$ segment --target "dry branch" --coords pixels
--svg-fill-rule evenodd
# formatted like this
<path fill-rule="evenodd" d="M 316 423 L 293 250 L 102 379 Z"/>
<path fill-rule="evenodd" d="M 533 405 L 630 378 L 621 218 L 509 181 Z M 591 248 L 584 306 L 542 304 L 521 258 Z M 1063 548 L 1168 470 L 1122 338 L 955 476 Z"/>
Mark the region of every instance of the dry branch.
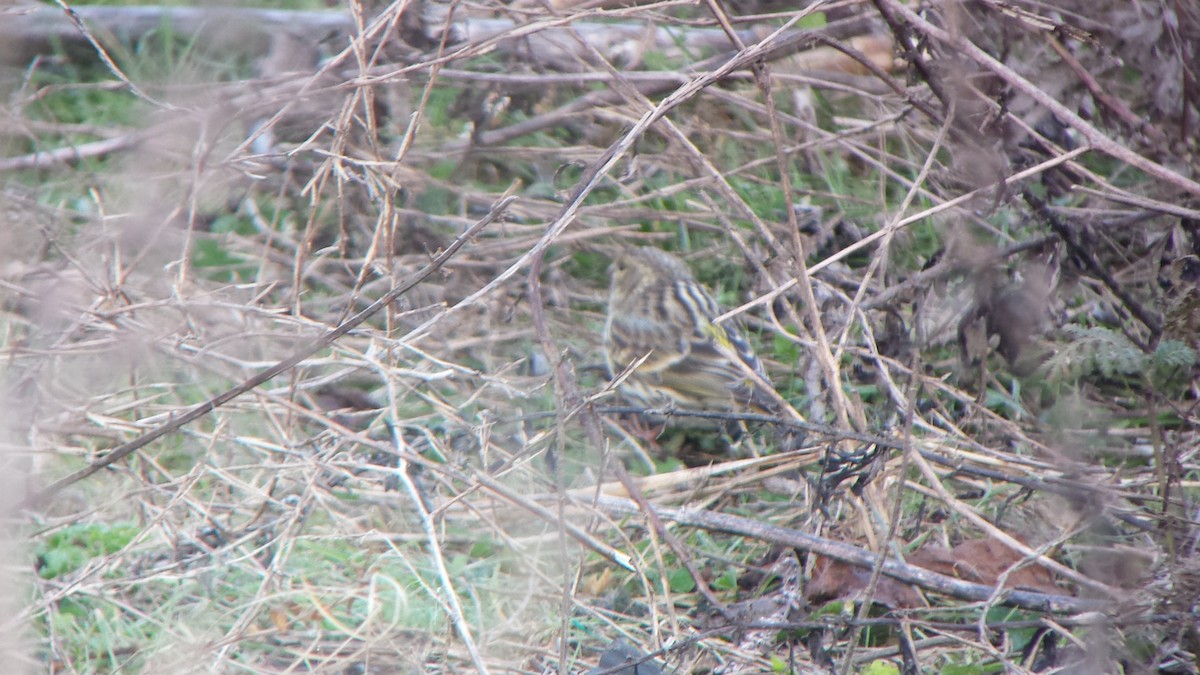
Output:
<path fill-rule="evenodd" d="M 319 40 L 331 33 L 348 34 L 352 24 L 347 11 L 296 11 L 236 8 L 78 6 L 72 10 L 97 35 L 132 44 L 167 25 L 186 38 L 213 38 L 230 45 L 243 44 L 245 40 L 256 38 L 260 41 L 249 46 L 260 50 L 266 49 L 266 38 L 275 31 L 288 30 Z M 65 12 L 57 7 L 44 5 L 18 5 L 0 10 L 0 60 L 19 63 L 37 54 L 51 53 L 57 43 L 69 48 L 88 47 L 88 41 Z"/>
<path fill-rule="evenodd" d="M 593 49 L 621 62 L 638 61 L 642 53 L 654 50 L 674 59 L 702 52 L 727 51 L 730 47 L 729 36 L 718 28 L 659 26 L 647 21 L 602 22 L 578 20 L 576 16 L 548 17 L 523 23 L 508 19 L 472 17 L 454 18 L 447 27 L 443 17 L 432 15 L 424 18 L 425 38 L 436 44 L 445 30 L 451 45 L 492 43 L 503 52 L 518 52 L 527 62 L 573 70 L 590 60 Z M 345 41 L 355 28 L 351 15 L 344 11 L 300 11 L 244 8 L 141 7 L 78 6 L 71 10 L 98 38 L 133 44 L 167 25 L 184 38 L 196 38 L 252 54 L 265 52 L 273 35 L 281 33 L 316 44 L 334 36 Z M 88 47 L 89 42 L 63 10 L 48 6 L 18 6 L 0 11 L 0 60 L 19 64 L 38 54 L 51 53 L 57 43 L 72 49 Z M 792 66 L 797 69 L 841 71 L 856 71 L 854 61 L 827 50 L 810 55 Z M 841 21 L 821 31 L 833 38 L 849 38 L 867 29 L 864 21 Z M 855 43 L 881 61 L 890 62 L 890 42 L 877 36 Z M 747 43 L 757 42 L 768 34 L 754 27 L 737 31 L 739 39 Z"/>
<path fill-rule="evenodd" d="M 1113 610 L 1114 601 L 1079 598 L 1012 589 L 1003 590 L 942 575 L 889 558 L 881 562 L 878 555 L 859 548 L 792 529 L 783 528 L 747 518 L 697 509 L 656 508 L 656 516 L 684 525 L 751 538 L 814 553 L 862 568 L 880 567 L 884 575 L 943 595 L 974 602 L 986 602 L 1000 596 L 999 604 L 1050 613 L 1073 613 Z M 613 514 L 636 515 L 640 513 L 638 505 L 632 501 L 608 496 L 596 496 L 593 501 L 596 506 Z"/>
<path fill-rule="evenodd" d="M 46 169 L 58 165 L 74 163 L 86 158 L 97 157 L 136 146 L 140 141 L 151 134 L 144 131 L 128 133 L 114 138 L 97 141 L 14 157 L 0 158 L 0 172 L 4 172 L 29 169 Z"/>

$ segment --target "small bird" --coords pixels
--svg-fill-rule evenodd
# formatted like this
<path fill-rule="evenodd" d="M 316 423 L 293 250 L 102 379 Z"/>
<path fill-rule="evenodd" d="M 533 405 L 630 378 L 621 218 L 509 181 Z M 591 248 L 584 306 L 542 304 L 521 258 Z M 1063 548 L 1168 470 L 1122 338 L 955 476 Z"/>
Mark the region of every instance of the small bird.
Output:
<path fill-rule="evenodd" d="M 722 412 L 743 411 L 774 413 L 779 409 L 763 387 L 766 373 L 749 343 L 734 324 L 712 322 L 722 312 L 713 297 L 694 277 L 684 261 L 658 249 L 637 247 L 621 254 L 611 267 L 611 282 L 603 340 L 609 369 L 615 377 L 637 363 L 619 388 L 622 394 L 648 407 Z"/>

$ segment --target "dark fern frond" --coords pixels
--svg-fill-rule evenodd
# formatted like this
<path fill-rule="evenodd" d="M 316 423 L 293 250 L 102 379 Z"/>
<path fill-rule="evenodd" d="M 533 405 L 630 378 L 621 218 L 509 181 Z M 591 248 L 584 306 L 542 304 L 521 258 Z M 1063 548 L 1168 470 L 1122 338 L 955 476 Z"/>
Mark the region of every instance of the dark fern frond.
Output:
<path fill-rule="evenodd" d="M 1196 362 L 1196 352 L 1179 340 L 1162 340 L 1153 354 L 1146 354 L 1122 333 L 1103 327 L 1066 326 L 1063 330 L 1070 339 L 1042 364 L 1042 373 L 1048 379 L 1056 381 L 1077 381 L 1086 377 L 1097 375 L 1107 379 L 1116 379 L 1144 376 L 1157 384 L 1165 383 Z"/>

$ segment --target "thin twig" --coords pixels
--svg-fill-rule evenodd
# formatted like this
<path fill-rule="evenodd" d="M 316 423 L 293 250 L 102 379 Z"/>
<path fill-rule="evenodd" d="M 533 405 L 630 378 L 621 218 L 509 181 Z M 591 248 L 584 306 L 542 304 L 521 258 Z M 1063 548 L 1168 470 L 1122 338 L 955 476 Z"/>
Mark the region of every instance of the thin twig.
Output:
<path fill-rule="evenodd" d="M 85 37 L 109 71 L 128 87 L 135 96 L 159 108 L 170 110 L 178 110 L 176 106 L 157 100 L 147 94 L 125 74 L 108 53 L 107 49 L 96 38 L 80 18 L 75 9 L 62 0 L 55 0 L 59 7 L 64 11 L 75 28 Z"/>
<path fill-rule="evenodd" d="M 135 146 L 152 134 L 152 130 L 144 130 L 112 138 L 59 148 L 53 150 L 36 152 L 25 155 L 0 159 L 0 172 L 4 172 L 29 169 L 43 169 L 62 164 L 70 164 L 87 158 L 100 156 Z"/>
<path fill-rule="evenodd" d="M 1042 566 L 1051 571 L 1059 574 L 1093 591 L 1099 592 L 1110 597 L 1120 597 L 1119 592 L 1103 583 L 1087 577 L 1044 555 L 1034 551 L 1026 545 L 986 520 L 975 511 L 950 494 L 924 458 L 911 450 L 907 453 L 929 482 L 930 486 L 946 505 L 980 529 L 1021 555 L 1033 558 Z"/>
<path fill-rule="evenodd" d="M 406 456 L 410 453 L 402 452 L 405 444 L 401 435 L 393 425 L 393 435 L 397 450 L 397 467 L 395 473 L 409 497 L 413 510 L 417 513 L 426 541 L 427 549 L 437 573 L 444 597 L 439 598 L 450 616 L 456 632 L 466 648 L 477 671 L 485 674 L 489 672 L 476 644 L 459 599 L 459 593 L 453 582 L 445 561 L 439 536 L 439 530 L 425 505 L 421 495 L 411 476 Z"/>
<path fill-rule="evenodd" d="M 969 40 L 951 33 L 929 22 L 896 0 L 878 0 L 877 4 L 903 17 L 908 23 L 922 33 L 960 51 L 976 63 L 995 74 L 1019 91 L 1027 95 L 1052 112 L 1059 120 L 1077 130 L 1093 148 L 1193 195 L 1200 196 L 1200 184 L 1121 145 L 1018 73 L 996 59 Z"/>
<path fill-rule="evenodd" d="M 208 414 L 223 405 L 296 366 L 307 358 L 326 348 L 419 284 L 439 269 L 475 235 L 502 216 L 515 197 L 506 196 L 497 201 L 489 213 L 461 234 L 423 268 L 399 283 L 371 305 L 296 351 L 291 355 L 232 388 L 193 408 L 181 415 L 145 434 L 114 449 L 103 457 L 32 494 L 26 500 L 26 506 L 41 504 L 67 487 L 94 474 L 153 442 Z"/>
<path fill-rule="evenodd" d="M 906 226 L 958 206 L 993 189 L 989 186 L 969 192 L 926 209 L 896 222 L 896 228 Z M 809 268 L 810 274 L 814 274 L 840 260 L 877 241 L 890 235 L 891 230 L 883 229 L 864 237 L 858 241 L 842 248 Z M 1006 177 L 1005 181 L 1009 183 L 1037 175 L 1087 152 L 1088 148 L 1081 147 Z M 777 297 L 796 285 L 798 280 L 793 279 L 758 297 L 717 317 L 714 321 L 723 321 L 756 307 L 773 302 Z"/>
<path fill-rule="evenodd" d="M 1150 332 L 1150 341 L 1138 345 L 1144 350 L 1152 350 L 1162 332 L 1162 321 L 1160 317 L 1146 308 L 1144 304 L 1133 297 L 1126 287 L 1117 280 L 1084 244 L 1077 226 L 1074 228 L 1051 210 L 1043 199 L 1038 196 L 1031 190 L 1026 189 L 1021 192 L 1026 201 L 1064 243 L 1074 256 L 1083 262 L 1089 273 L 1095 275 Z"/>

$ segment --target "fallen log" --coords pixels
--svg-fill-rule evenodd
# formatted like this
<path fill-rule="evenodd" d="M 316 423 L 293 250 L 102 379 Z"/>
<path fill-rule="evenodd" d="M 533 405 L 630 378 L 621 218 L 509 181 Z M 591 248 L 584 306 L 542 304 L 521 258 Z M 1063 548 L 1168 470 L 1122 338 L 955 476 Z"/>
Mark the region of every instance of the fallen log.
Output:
<path fill-rule="evenodd" d="M 100 45 L 133 44 L 164 28 L 183 39 L 200 41 L 207 46 L 243 56 L 258 56 L 266 53 L 281 34 L 313 45 L 327 41 L 338 49 L 349 40 L 355 25 L 349 12 L 341 10 L 285 10 L 227 7 L 139 7 L 77 6 L 69 13 L 56 6 L 20 4 L 0 9 L 0 63 L 19 65 L 38 55 L 52 53 L 60 47 L 72 55 L 87 55 L 95 50 L 80 26 L 85 27 Z M 721 29 L 630 20 L 611 22 L 577 20 L 569 16 L 545 16 L 522 23 L 509 19 L 464 16 L 452 18 L 448 31 L 449 46 L 478 45 L 491 41 L 498 52 L 513 53 L 544 68 L 575 70 L 594 61 L 592 49 L 621 66 L 636 67 L 644 53 L 653 51 L 670 58 L 694 58 L 698 55 L 732 50 L 728 35 Z M 867 31 L 866 19 L 856 18 L 832 23 L 819 31 L 833 39 L 846 39 Z M 437 44 L 446 28 L 446 16 L 429 15 L 420 20 L 425 39 Z M 835 57 L 836 64 L 818 58 L 814 69 L 841 71 L 854 70 L 850 59 Z M 759 41 L 770 32 L 770 27 L 760 26 L 737 31 L 740 39 L 747 44 Z"/>

